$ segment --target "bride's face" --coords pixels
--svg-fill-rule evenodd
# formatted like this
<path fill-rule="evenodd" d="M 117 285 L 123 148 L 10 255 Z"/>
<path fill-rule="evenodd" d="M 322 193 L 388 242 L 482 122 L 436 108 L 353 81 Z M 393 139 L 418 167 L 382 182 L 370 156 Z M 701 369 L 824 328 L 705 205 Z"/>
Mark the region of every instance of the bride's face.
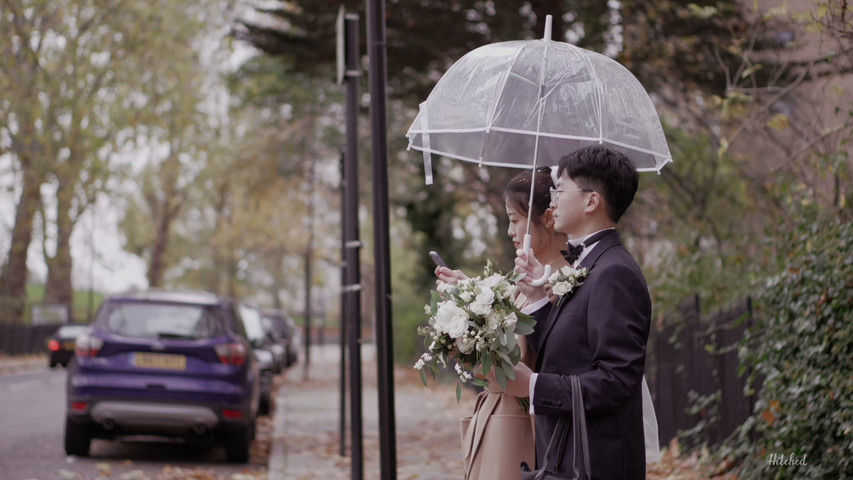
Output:
<path fill-rule="evenodd" d="M 524 236 L 527 232 L 527 219 L 526 212 L 521 212 L 512 205 L 506 202 L 506 211 L 509 222 L 507 233 L 512 240 L 516 250 L 521 249 L 523 245 Z M 538 253 L 547 242 L 547 237 L 548 233 L 538 222 L 531 222 L 530 231 L 532 238 L 531 248 L 536 256 L 539 257 Z"/>

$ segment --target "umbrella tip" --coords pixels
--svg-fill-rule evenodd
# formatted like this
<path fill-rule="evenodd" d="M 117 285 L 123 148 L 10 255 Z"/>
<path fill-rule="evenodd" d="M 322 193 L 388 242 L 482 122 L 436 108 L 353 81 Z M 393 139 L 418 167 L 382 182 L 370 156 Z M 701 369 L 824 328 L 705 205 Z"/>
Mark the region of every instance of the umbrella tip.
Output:
<path fill-rule="evenodd" d="M 552 16 L 550 15 L 546 15 L 545 19 L 545 23 L 544 40 L 549 41 L 552 39 Z"/>

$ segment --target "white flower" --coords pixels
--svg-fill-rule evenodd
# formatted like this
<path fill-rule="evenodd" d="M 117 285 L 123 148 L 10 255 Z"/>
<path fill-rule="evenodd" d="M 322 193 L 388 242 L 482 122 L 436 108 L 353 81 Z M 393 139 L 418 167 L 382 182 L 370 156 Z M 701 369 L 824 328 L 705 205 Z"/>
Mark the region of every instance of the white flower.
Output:
<path fill-rule="evenodd" d="M 515 313 L 513 312 L 510 313 L 504 317 L 504 327 L 509 330 L 513 330 L 514 329 L 518 319 Z"/>
<path fill-rule="evenodd" d="M 479 286 L 485 289 L 490 289 L 490 290 L 499 285 L 504 278 L 501 274 L 494 274 L 478 282 Z"/>
<path fill-rule="evenodd" d="M 465 291 L 459 295 L 460 298 L 467 303 L 470 303 L 473 298 L 474 298 L 474 294 L 473 293 L 469 291 Z"/>
<path fill-rule="evenodd" d="M 552 292 L 557 295 L 561 296 L 567 293 L 572 289 L 571 285 L 567 282 L 563 281 L 564 282 L 559 282 L 555 284 L 552 288 Z"/>
<path fill-rule="evenodd" d="M 552 292 L 561 297 L 572 292 L 582 284 L 588 272 L 586 269 L 575 269 L 571 267 L 564 266 L 549 277 L 548 281 L 551 286 Z"/>
<path fill-rule="evenodd" d="M 495 311 L 489 315 L 484 326 L 483 331 L 488 334 L 494 336 L 495 332 L 502 328 L 502 324 L 504 320 L 504 315 L 496 311 Z"/>
<path fill-rule="evenodd" d="M 427 315 L 431 315 L 431 306 L 428 304 L 427 303 L 424 307 L 424 313 Z"/>
<path fill-rule="evenodd" d="M 492 311 L 492 307 L 490 303 L 485 303 L 475 302 L 470 304 L 470 308 L 473 313 L 479 315 L 488 315 Z"/>
<path fill-rule="evenodd" d="M 425 365 L 425 363 L 423 359 L 419 359 L 414 365 L 414 369 L 418 370 L 422 370 Z"/>
<path fill-rule="evenodd" d="M 460 337 L 462 338 L 457 338 L 455 344 L 460 353 L 464 354 L 468 354 L 473 352 L 475 344 L 474 341 L 467 337 Z"/>
<path fill-rule="evenodd" d="M 482 288 L 476 296 L 476 302 L 478 303 L 487 304 L 491 305 L 494 301 L 495 295 L 491 288 Z"/>
<path fill-rule="evenodd" d="M 452 284 L 442 282 L 437 286 L 436 291 L 441 294 L 447 293 L 448 292 L 456 288 L 456 286 Z"/>
<path fill-rule="evenodd" d="M 463 334 L 467 329 L 467 322 L 468 316 L 466 312 L 455 303 L 451 301 L 440 302 L 435 317 L 435 327 L 438 332 L 448 334 L 453 338 L 457 338 Z"/>

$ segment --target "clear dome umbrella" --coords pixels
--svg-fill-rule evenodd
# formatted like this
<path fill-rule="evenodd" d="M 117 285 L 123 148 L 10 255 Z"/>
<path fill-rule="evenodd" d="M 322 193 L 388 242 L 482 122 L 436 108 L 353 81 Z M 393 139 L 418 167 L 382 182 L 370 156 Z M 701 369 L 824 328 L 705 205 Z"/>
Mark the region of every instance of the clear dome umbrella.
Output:
<path fill-rule="evenodd" d="M 604 144 L 622 152 L 632 161 L 638 170 L 659 172 L 672 159 L 660 121 L 652 101 L 639 81 L 623 66 L 609 57 L 565 43 L 551 40 L 551 17 L 547 15 L 544 39 L 537 40 L 501 42 L 480 47 L 468 53 L 451 66 L 419 108 L 419 112 L 408 132 L 409 147 L 423 152 L 427 185 L 432 183 L 432 154 L 485 165 L 535 169 L 539 166 L 555 166 L 562 156 L 589 145 Z"/>

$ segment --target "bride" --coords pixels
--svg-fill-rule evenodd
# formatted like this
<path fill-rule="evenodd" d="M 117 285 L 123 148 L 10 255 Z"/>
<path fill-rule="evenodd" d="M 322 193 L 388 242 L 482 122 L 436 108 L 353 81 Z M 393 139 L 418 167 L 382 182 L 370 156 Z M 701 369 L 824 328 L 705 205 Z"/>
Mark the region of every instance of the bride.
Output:
<path fill-rule="evenodd" d="M 465 480 L 491 480 L 518 479 L 522 461 L 532 466 L 535 462 L 533 418 L 527 411 L 527 398 L 521 399 L 503 393 L 497 385 L 491 385 L 477 397 L 472 415 L 460 420 L 465 473 Z M 568 265 L 561 251 L 566 248 L 567 237 L 553 230 L 554 219 L 550 206 L 550 190 L 555 187 L 554 172 L 548 168 L 541 168 L 532 175 L 528 170 L 513 177 L 505 188 L 504 197 L 509 224 L 507 233 L 514 243 L 516 250 L 521 248 L 525 234 L 530 233 L 532 237 L 531 249 L 543 265 L 551 265 L 553 271 Z M 642 384 L 644 419 L 646 443 L 646 459 L 649 464 L 660 459 L 656 419 L 648 388 L 644 378 Z M 437 283 L 456 283 L 468 277 L 462 271 L 437 266 L 435 273 L 438 278 Z M 522 361 L 533 369 L 536 361 L 528 350 L 523 337 L 518 342 L 522 352 Z M 529 233 L 527 213 L 530 206 L 531 180 L 533 184 L 532 212 Z M 514 300 L 520 309 L 526 305 L 526 298 L 520 293 Z"/>

